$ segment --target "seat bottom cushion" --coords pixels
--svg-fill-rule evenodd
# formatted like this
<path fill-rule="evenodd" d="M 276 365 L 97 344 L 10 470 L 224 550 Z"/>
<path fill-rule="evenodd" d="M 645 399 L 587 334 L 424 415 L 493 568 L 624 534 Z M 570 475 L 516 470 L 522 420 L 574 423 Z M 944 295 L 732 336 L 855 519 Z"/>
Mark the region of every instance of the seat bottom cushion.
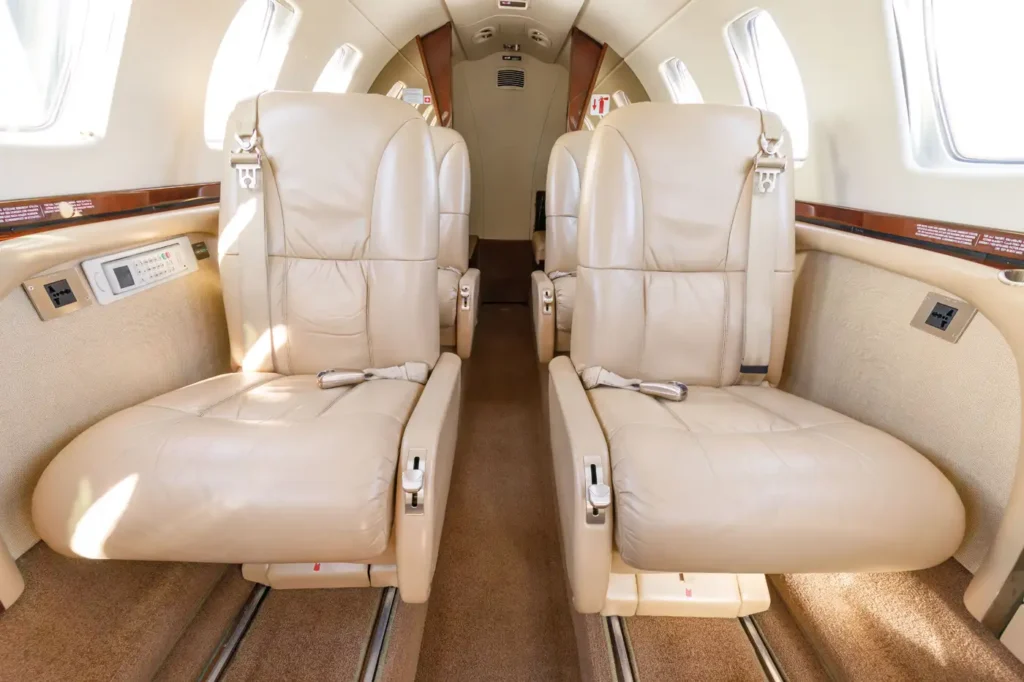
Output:
<path fill-rule="evenodd" d="M 118 413 L 89 428 L 59 453 L 42 475 L 33 495 L 33 517 L 38 532 L 51 548 L 66 555 L 92 558 L 247 563 L 338 562 L 372 558 L 387 549 L 395 504 L 394 481 L 402 433 L 423 387 L 413 382 L 384 380 L 329 390 L 318 389 L 315 377 L 254 373 L 222 375 L 164 395 Z"/>
<path fill-rule="evenodd" d="M 653 571 L 731 573 L 869 572 L 923 569 L 940 563 L 954 554 L 964 535 L 964 508 L 952 484 L 927 459 L 897 439 L 823 407 L 770 387 L 734 387 L 721 389 L 692 387 L 686 402 L 666 402 L 630 390 L 599 388 L 588 392 L 610 446 L 614 495 L 615 541 L 624 561 L 637 569 Z"/>

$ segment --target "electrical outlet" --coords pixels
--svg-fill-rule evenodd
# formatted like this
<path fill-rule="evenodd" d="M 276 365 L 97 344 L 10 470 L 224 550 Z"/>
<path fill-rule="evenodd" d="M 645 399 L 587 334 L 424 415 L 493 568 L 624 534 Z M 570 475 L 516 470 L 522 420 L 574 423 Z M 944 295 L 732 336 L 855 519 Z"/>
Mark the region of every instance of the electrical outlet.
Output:
<path fill-rule="evenodd" d="M 976 313 L 976 308 L 965 301 L 955 299 L 935 293 L 928 293 L 911 322 L 912 326 L 920 330 L 949 342 L 956 343 L 964 332 Z"/>
<path fill-rule="evenodd" d="M 43 285 L 44 289 L 54 307 L 58 309 L 78 301 L 66 278 Z"/>

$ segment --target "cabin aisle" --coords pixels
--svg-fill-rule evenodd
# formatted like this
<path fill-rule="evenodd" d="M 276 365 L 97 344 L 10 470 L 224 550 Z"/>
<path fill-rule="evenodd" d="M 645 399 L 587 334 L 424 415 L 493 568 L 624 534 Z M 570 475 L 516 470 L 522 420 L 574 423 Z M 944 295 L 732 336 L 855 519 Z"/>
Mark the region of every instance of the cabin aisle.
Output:
<path fill-rule="evenodd" d="M 578 680 L 579 672 L 568 595 L 562 572 L 550 455 L 544 442 L 538 369 L 533 351 L 529 312 L 527 306 L 483 305 L 470 367 L 442 543 L 430 600 L 417 677 L 424 682 L 443 680 Z"/>

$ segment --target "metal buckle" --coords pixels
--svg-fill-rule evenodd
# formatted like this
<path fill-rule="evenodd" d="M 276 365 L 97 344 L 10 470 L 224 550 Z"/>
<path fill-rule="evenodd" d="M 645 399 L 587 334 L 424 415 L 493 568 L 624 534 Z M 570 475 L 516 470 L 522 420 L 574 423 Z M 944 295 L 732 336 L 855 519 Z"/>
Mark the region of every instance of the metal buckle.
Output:
<path fill-rule="evenodd" d="M 770 139 L 762 132 L 759 143 L 759 150 L 755 162 L 756 182 L 759 193 L 768 194 L 775 190 L 778 176 L 785 171 L 786 159 L 778 154 L 784 138 Z"/>
<path fill-rule="evenodd" d="M 424 515 L 425 499 L 425 474 L 427 450 L 416 448 L 409 451 L 406 470 L 402 472 L 401 479 L 404 501 L 404 510 L 406 514 Z"/>
<path fill-rule="evenodd" d="M 330 389 L 345 386 L 350 386 L 360 384 L 369 379 L 368 373 L 364 370 L 336 369 L 330 369 L 319 372 L 316 376 L 319 388 L 324 389 Z"/>
<path fill-rule="evenodd" d="M 261 166 L 262 153 L 259 145 L 260 141 L 259 134 L 255 130 L 245 138 L 235 133 L 235 138 L 238 144 L 238 148 L 232 152 L 233 157 L 231 164 L 236 170 L 238 177 L 239 185 L 242 189 L 255 190 L 258 186 L 258 172 Z M 242 157 L 236 160 L 235 156 Z"/>

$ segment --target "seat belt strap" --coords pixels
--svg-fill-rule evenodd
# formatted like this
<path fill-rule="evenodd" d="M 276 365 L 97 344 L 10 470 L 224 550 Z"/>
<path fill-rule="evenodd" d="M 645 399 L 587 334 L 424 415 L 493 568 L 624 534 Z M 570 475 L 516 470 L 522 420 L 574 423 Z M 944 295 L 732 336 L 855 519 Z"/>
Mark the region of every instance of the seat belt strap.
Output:
<path fill-rule="evenodd" d="M 230 155 L 230 165 L 237 175 L 238 185 L 238 206 L 252 201 L 255 207 L 249 224 L 243 227 L 238 239 L 239 257 L 239 301 L 242 317 L 242 336 L 244 352 L 243 369 L 249 371 L 274 371 L 273 340 L 271 336 L 265 202 L 265 161 L 258 129 L 258 98 L 254 97 L 241 101 L 237 107 L 235 146 Z"/>
<path fill-rule="evenodd" d="M 430 372 L 429 364 L 418 362 L 410 362 L 405 364 L 383 368 L 373 368 L 360 370 L 338 369 L 324 370 L 317 374 L 318 385 L 322 389 L 327 389 L 360 384 L 368 381 L 383 380 L 402 380 L 426 385 Z"/>
<path fill-rule="evenodd" d="M 566 277 L 576 277 L 576 272 L 558 271 L 553 271 L 547 275 L 551 281 Z"/>
<path fill-rule="evenodd" d="M 752 176 L 751 201 L 745 298 L 744 335 L 739 383 L 747 385 L 760 385 L 766 378 L 770 360 L 773 319 L 774 279 L 780 215 L 776 186 L 778 177 L 786 168 L 787 158 L 780 154 L 784 133 L 779 117 L 761 112 L 762 129 L 759 139 L 759 148 L 751 170 Z"/>
<path fill-rule="evenodd" d="M 615 373 L 600 367 L 587 367 L 580 374 L 585 390 L 600 387 L 620 388 L 634 391 L 654 397 L 677 402 L 685 400 L 688 394 L 688 388 L 685 384 L 675 381 L 642 381 L 638 379 L 627 379 Z"/>

